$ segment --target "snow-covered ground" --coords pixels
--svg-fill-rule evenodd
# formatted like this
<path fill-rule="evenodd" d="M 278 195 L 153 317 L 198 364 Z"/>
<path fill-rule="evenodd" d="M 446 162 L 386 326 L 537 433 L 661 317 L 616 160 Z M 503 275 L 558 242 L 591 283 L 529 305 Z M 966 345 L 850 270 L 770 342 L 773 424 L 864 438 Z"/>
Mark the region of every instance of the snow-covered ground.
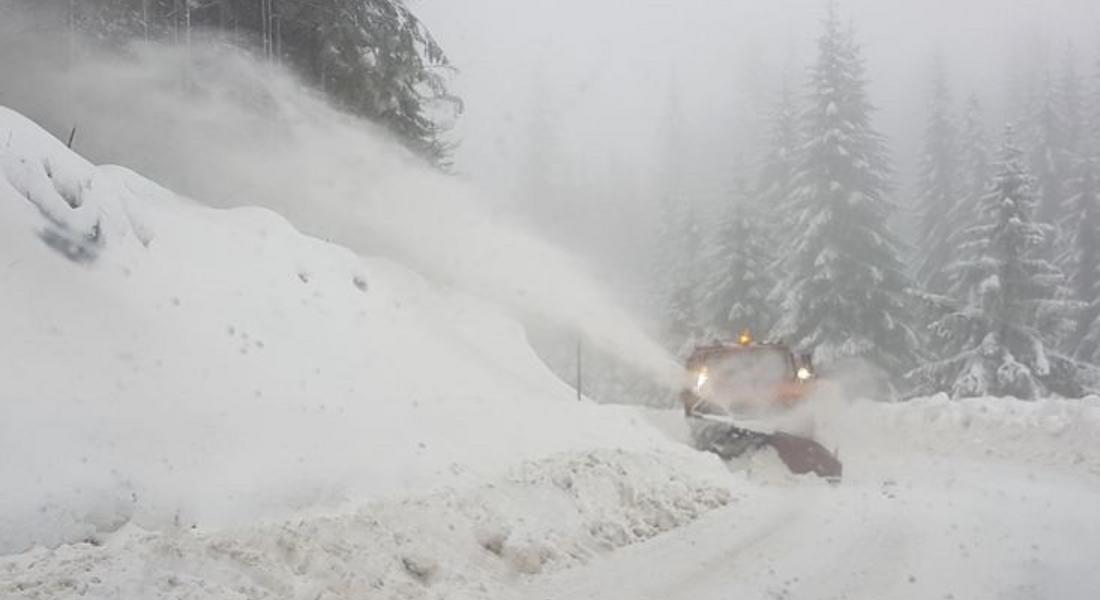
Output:
<path fill-rule="evenodd" d="M 580 569 L 528 580 L 519 597 L 579 600 L 700 600 L 736 598 L 871 600 L 882 599 L 1090 600 L 1100 594 L 1100 518 L 1100 398 L 1081 401 L 1046 400 L 1036 403 L 990 398 L 955 403 L 941 396 L 898 405 L 862 404 L 848 407 L 831 425 L 844 431 L 845 482 L 836 487 L 779 478 L 769 467 L 740 472 L 732 503 L 671 534 L 597 560 Z M 650 415 L 672 432 L 676 422 L 670 415 Z"/>
<path fill-rule="evenodd" d="M 912 460 L 908 470 L 875 480 L 848 482 L 836 488 L 753 487 L 744 498 L 674 533 L 591 564 L 585 568 L 531 581 L 522 596 L 541 599 L 698 600 L 737 598 L 812 599 L 1036 599 L 1085 600 L 1096 598 L 1100 577 L 1096 562 L 1100 544 L 1100 525 L 1096 518 L 1100 485 L 1060 472 L 981 462 Z"/>
<path fill-rule="evenodd" d="M 420 585 L 416 573 L 434 567 L 402 567 L 407 545 L 424 551 L 409 561 L 442 562 L 439 579 L 457 572 L 454 558 L 486 545 L 522 570 L 533 571 L 553 556 L 645 538 L 725 502 L 722 466 L 673 444 L 639 418 L 576 399 L 572 389 L 552 375 L 527 345 L 522 327 L 482 301 L 435 285 L 391 261 L 363 258 L 343 248 L 302 235 L 276 214 L 264 209 L 215 210 L 187 201 L 123 168 L 92 166 L 22 116 L 0 107 L 0 458 L 0 554 L 31 552 L 0 567 L 0 596 L 67 597 L 74 563 L 89 568 L 80 576 L 103 583 L 101 597 L 124 597 L 165 584 L 155 573 L 198 583 L 188 594 L 221 598 L 239 586 L 282 597 L 296 583 L 244 566 L 278 545 L 287 528 L 300 527 L 305 561 L 320 560 L 314 528 L 349 535 L 346 573 L 366 585 Z M 358 584 L 301 575 L 315 585 L 357 593 Z M 190 575 L 184 563 L 155 561 L 157 551 L 200 561 Z M 209 556 L 211 546 L 236 548 L 224 565 Z M 622 497 L 633 498 L 638 510 L 622 510 Z M 561 544 L 542 540 L 555 531 Z"/>
<path fill-rule="evenodd" d="M 522 575 L 549 572 L 585 563 L 597 556 L 683 525 L 730 502 L 731 494 L 720 485 L 701 483 L 695 461 L 666 454 L 597 450 L 557 456 L 524 464 L 505 477 L 477 487 L 364 504 L 356 509 L 273 522 L 245 524 L 216 530 L 173 528 L 152 532 L 130 525 L 94 544 L 78 544 L 51 550 L 40 548 L 12 557 L 0 558 L 0 598 L 201 598 L 206 599 L 275 598 L 510 598 Z"/>
<path fill-rule="evenodd" d="M 766 454 L 732 473 L 714 457 L 687 449 L 680 414 L 583 403 L 533 355 L 521 327 L 484 301 L 432 283 L 401 266 L 302 235 L 275 213 L 260 209 L 215 210 L 187 201 L 123 168 L 92 166 L 13 111 L 0 110 L 0 598 L 657 598 L 1093 598 L 1100 584 L 1095 558 L 1100 552 L 1100 401 L 981 399 L 956 403 L 941 397 L 888 405 L 834 398 L 819 402 L 814 433 L 845 460 L 845 481 L 836 488 L 811 478 L 789 478 Z"/>

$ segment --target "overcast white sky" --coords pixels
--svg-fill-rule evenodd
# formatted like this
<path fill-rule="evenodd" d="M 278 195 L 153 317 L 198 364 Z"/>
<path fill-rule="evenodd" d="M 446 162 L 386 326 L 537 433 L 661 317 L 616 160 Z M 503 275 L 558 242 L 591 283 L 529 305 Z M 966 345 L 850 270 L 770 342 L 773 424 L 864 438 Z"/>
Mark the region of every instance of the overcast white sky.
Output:
<path fill-rule="evenodd" d="M 550 112 L 556 125 L 558 149 L 575 168 L 598 172 L 615 163 L 619 172 L 645 168 L 656 149 L 656 132 L 673 80 L 683 108 L 686 140 L 704 155 L 724 146 L 731 154 L 746 144 L 736 138 L 758 134 L 763 116 L 756 113 L 774 91 L 776 74 L 788 60 L 793 63 L 799 82 L 810 59 L 825 5 L 824 0 L 416 0 L 413 4 L 461 70 L 455 85 L 469 105 L 456 134 L 463 144 L 458 153 L 458 167 L 490 187 L 508 190 L 506 174 L 520 169 L 537 88 L 542 91 L 541 109 Z M 986 92 L 1003 87 L 1009 55 L 1034 56 L 1039 35 L 1057 58 L 1068 39 L 1074 39 L 1080 54 L 1094 64 L 1100 57 L 1100 0 L 841 0 L 840 10 L 855 23 L 869 65 L 873 100 L 880 106 L 879 127 L 901 145 L 919 129 L 929 66 L 937 49 L 946 56 L 959 99 L 976 88 Z M 896 147 L 897 166 L 904 172 L 911 148 Z M 996 107 L 1000 98 L 985 98 Z"/>

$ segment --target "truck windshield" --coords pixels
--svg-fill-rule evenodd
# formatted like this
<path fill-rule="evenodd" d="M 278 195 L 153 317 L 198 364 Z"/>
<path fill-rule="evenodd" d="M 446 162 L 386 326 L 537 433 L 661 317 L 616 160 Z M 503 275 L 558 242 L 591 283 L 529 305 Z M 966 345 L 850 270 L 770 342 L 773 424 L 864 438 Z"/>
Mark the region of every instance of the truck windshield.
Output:
<path fill-rule="evenodd" d="M 769 348 L 755 348 L 751 349 L 741 349 L 716 355 L 706 362 L 716 389 L 721 390 L 731 386 L 739 388 L 765 388 L 774 386 L 790 378 L 792 367 L 787 353 L 779 349 Z"/>

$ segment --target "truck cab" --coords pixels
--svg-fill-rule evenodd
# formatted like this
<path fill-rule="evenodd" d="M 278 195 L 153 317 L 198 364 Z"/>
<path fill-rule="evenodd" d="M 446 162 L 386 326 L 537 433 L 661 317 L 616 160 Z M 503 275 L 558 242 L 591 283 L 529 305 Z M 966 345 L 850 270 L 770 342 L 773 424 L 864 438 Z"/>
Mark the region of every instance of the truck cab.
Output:
<path fill-rule="evenodd" d="M 726 414 L 747 417 L 758 417 L 788 410 L 806 399 L 814 387 L 815 375 L 810 355 L 797 355 L 782 343 L 756 343 L 748 332 L 743 332 L 736 343 L 717 342 L 696 348 L 687 361 L 687 379 L 680 397 L 686 414 Z"/>

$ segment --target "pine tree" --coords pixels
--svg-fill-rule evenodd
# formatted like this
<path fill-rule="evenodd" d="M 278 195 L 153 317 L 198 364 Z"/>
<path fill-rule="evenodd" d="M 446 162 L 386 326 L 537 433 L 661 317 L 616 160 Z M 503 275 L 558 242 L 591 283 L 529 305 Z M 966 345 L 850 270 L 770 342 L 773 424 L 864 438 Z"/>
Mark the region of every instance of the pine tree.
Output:
<path fill-rule="evenodd" d="M 1072 293 L 1085 307 L 1078 316 L 1077 328 L 1064 340 L 1062 347 L 1068 353 L 1087 356 L 1088 350 L 1081 347 L 1088 332 L 1088 325 L 1096 318 L 1092 307 L 1097 296 L 1096 289 L 1095 262 L 1099 257 L 1096 247 L 1100 240 L 1095 204 L 1097 191 L 1096 170 L 1093 141 L 1089 134 L 1089 121 L 1085 104 L 1082 80 L 1077 73 L 1075 52 L 1071 43 L 1067 48 L 1057 87 L 1058 108 L 1064 122 L 1064 159 L 1066 178 L 1061 187 L 1065 198 L 1059 208 L 1055 223 L 1059 232 L 1059 243 L 1056 249 L 1058 265 L 1067 275 Z"/>
<path fill-rule="evenodd" d="M 682 135 L 683 127 L 675 82 L 670 85 L 665 115 L 660 134 L 661 163 L 658 169 L 659 179 L 656 184 L 660 195 L 660 221 L 657 240 L 658 254 L 656 264 L 655 281 L 658 309 L 663 316 L 665 324 L 663 336 L 667 346 L 679 352 L 687 348 L 700 333 L 701 320 L 698 314 L 701 272 L 699 261 L 701 254 L 700 229 L 694 199 L 685 191 L 685 184 Z"/>
<path fill-rule="evenodd" d="M 918 259 L 917 277 L 924 290 L 935 292 L 943 292 L 949 284 L 945 268 L 952 257 L 951 239 L 955 236 L 957 222 L 948 217 L 956 212 L 961 196 L 958 181 L 958 168 L 959 164 L 956 127 L 951 116 L 951 98 L 942 65 L 937 63 L 933 80 L 929 119 L 925 130 L 924 147 L 920 162 L 917 185 L 917 207 L 920 217 L 919 246 L 921 253 Z"/>
<path fill-rule="evenodd" d="M 1071 223 L 1069 248 L 1066 264 L 1074 297 L 1086 305 L 1080 315 L 1074 335 L 1070 339 L 1068 346 L 1077 358 L 1096 364 L 1100 363 L 1100 163 L 1100 158 L 1081 159 L 1078 165 L 1078 174 L 1070 183 L 1071 197 L 1067 201 Z"/>
<path fill-rule="evenodd" d="M 1083 111 L 1084 131 L 1082 137 L 1083 154 L 1088 155 L 1100 154 L 1100 58 L 1094 64 L 1094 74 L 1090 79 L 1093 85 L 1087 86 L 1088 93 L 1084 94 Z"/>
<path fill-rule="evenodd" d="M 770 276 L 770 266 L 773 261 L 767 242 L 767 233 L 762 223 L 762 206 L 744 177 L 737 176 L 714 239 L 704 254 L 707 275 L 702 286 L 701 310 L 705 336 L 709 338 L 727 339 L 733 333 L 747 328 L 756 331 L 766 331 L 771 327 L 773 315 L 766 296 L 774 284 Z"/>
<path fill-rule="evenodd" d="M 1087 117 L 1085 108 L 1083 82 L 1077 70 L 1077 58 L 1075 48 L 1070 44 L 1067 49 L 1059 77 L 1057 93 L 1057 99 L 1064 127 L 1063 147 L 1066 153 L 1067 167 L 1071 168 L 1076 160 L 1081 157 L 1088 141 L 1087 132 Z"/>
<path fill-rule="evenodd" d="M 1031 119 L 1031 148 L 1030 157 L 1031 169 L 1035 179 L 1034 192 L 1037 203 L 1036 219 L 1044 223 L 1055 223 L 1060 209 L 1066 197 L 1064 184 L 1069 172 L 1069 157 L 1066 116 L 1057 87 L 1048 73 L 1037 107 Z M 1047 242 L 1057 244 L 1057 231 Z"/>
<path fill-rule="evenodd" d="M 1098 61 L 1095 82 L 1088 102 L 1083 101 L 1084 125 L 1081 146 L 1081 158 L 1076 169 L 1076 175 L 1070 184 L 1071 196 L 1068 201 L 1068 220 L 1071 225 L 1068 229 L 1071 235 L 1067 263 L 1071 284 L 1078 299 L 1085 303 L 1075 333 L 1069 344 L 1076 358 L 1100 365 L 1100 61 Z"/>
<path fill-rule="evenodd" d="M 1024 164 L 1023 152 L 1016 147 L 1010 127 L 1001 151 L 997 174 L 979 206 L 980 221 L 962 233 L 958 260 L 950 267 L 958 275 L 950 297 L 942 300 L 943 315 L 932 327 L 946 341 L 944 358 L 912 372 L 922 391 L 948 390 L 956 397 L 995 395 L 1032 399 L 1045 392 L 1078 397 L 1089 385 L 1090 370 L 1052 349 L 1061 330 L 1070 325 L 1076 304 L 1067 300 L 1060 270 L 1043 256 L 1054 228 L 1034 221 L 1035 201 L 1033 181 Z"/>
<path fill-rule="evenodd" d="M 266 59 L 293 67 L 305 80 L 324 91 L 340 108 L 378 123 L 393 132 L 409 148 L 438 166 L 446 167 L 451 147 L 442 137 L 462 110 L 462 101 L 448 91 L 446 77 L 452 70 L 446 55 L 423 23 L 408 9 L 403 0 L 235 0 L 80 0 L 42 0 L 41 5 L 60 9 L 74 29 L 119 45 L 133 38 L 153 39 L 190 44 L 192 30 L 201 27 L 252 36 Z"/>
<path fill-rule="evenodd" d="M 957 170 L 958 184 L 957 201 L 941 218 L 950 231 L 941 242 L 950 253 L 941 268 L 938 285 L 934 287 L 927 287 L 918 293 L 923 308 L 922 321 L 927 324 L 924 331 L 927 344 L 934 354 L 941 354 L 947 351 L 948 339 L 932 325 L 956 309 L 956 303 L 944 294 L 958 287 L 960 272 L 949 267 L 961 259 L 975 258 L 973 252 L 963 250 L 963 233 L 980 221 L 980 206 L 989 177 L 990 163 L 981 107 L 976 96 L 971 95 L 965 107 L 958 148 L 959 163 Z M 926 392 L 941 391 L 935 388 L 922 390 Z"/>
<path fill-rule="evenodd" d="M 757 195 L 761 200 L 765 225 L 769 231 L 779 228 L 792 192 L 798 149 L 800 145 L 798 126 L 798 110 L 794 96 L 787 81 L 784 81 L 772 112 L 770 133 L 767 142 L 767 149 L 760 172 L 757 188 Z"/>
<path fill-rule="evenodd" d="M 908 281 L 903 271 L 900 245 L 886 224 L 895 207 L 885 197 L 890 189 L 888 160 L 883 138 L 870 126 L 871 107 L 866 97 L 863 65 L 852 33 L 843 29 L 834 7 L 830 8 L 819 43 L 819 56 L 812 71 L 810 105 L 802 118 L 802 137 L 807 141 L 799 148 L 787 230 L 796 237 L 783 251 L 782 278 L 769 297 L 782 311 L 770 337 L 784 340 L 801 350 L 812 350 L 821 364 L 856 356 L 893 374 L 907 370 L 916 356 L 917 338 L 909 322 Z"/>
<path fill-rule="evenodd" d="M 959 140 L 959 148 L 960 170 L 958 174 L 960 201 L 948 218 L 955 224 L 958 230 L 964 229 L 970 225 L 978 213 L 978 206 L 990 176 L 989 142 L 986 135 L 981 104 L 976 95 L 971 95 L 966 103 Z"/>
<path fill-rule="evenodd" d="M 436 164 L 445 165 L 450 148 L 441 138 L 448 124 L 434 121 L 431 114 L 442 109 L 451 114 L 461 112 L 461 102 L 447 90 L 445 76 L 450 67 L 447 57 L 426 28 L 401 0 L 325 0 L 329 9 L 327 16 L 315 23 L 301 22 L 296 29 L 303 30 L 308 51 L 290 57 L 303 73 L 323 73 L 323 87 L 350 111 L 381 123 L 394 132 L 412 149 Z"/>

